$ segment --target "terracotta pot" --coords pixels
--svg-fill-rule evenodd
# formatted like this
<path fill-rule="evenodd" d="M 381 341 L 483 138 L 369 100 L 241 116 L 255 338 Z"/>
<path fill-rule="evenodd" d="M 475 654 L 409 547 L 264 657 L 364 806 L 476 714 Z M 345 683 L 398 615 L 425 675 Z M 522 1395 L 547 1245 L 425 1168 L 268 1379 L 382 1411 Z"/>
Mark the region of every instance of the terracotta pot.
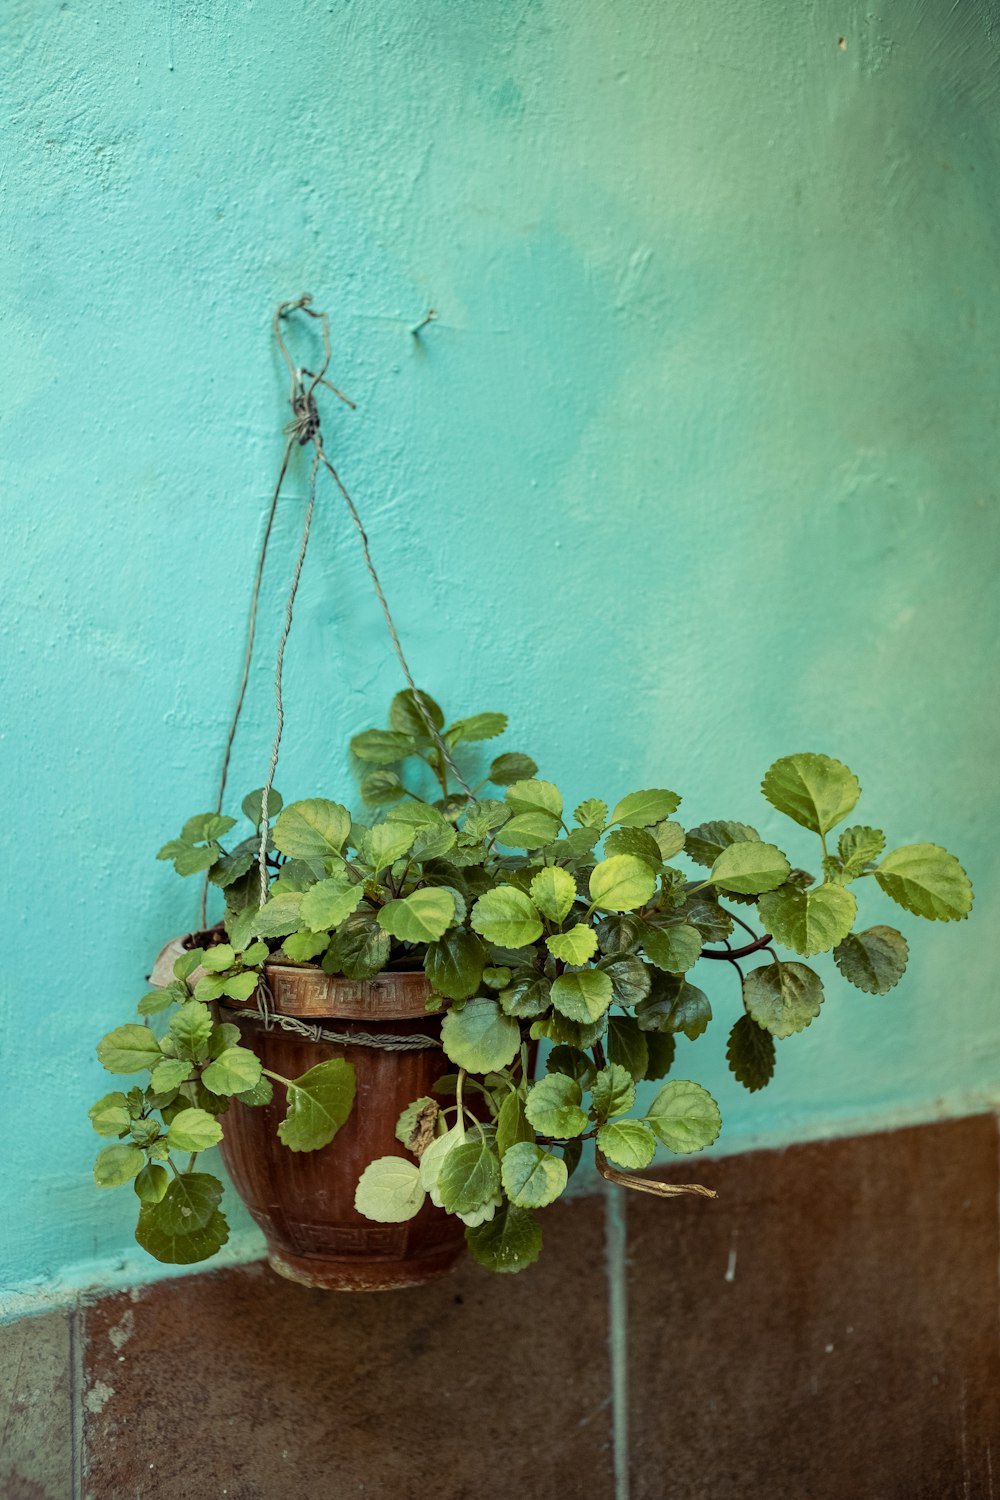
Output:
<path fill-rule="evenodd" d="M 251 1108 L 234 1101 L 226 1116 L 222 1156 L 235 1187 L 265 1235 L 272 1269 L 306 1286 L 349 1291 L 387 1290 L 424 1283 L 451 1271 L 464 1252 L 464 1225 L 427 1201 L 414 1218 L 402 1224 L 377 1224 L 360 1215 L 354 1207 L 354 1191 L 363 1169 L 375 1158 L 392 1154 L 412 1159 L 394 1136 L 399 1113 L 414 1099 L 431 1092 L 435 1082 L 453 1067 L 439 1047 L 404 1052 L 314 1041 L 279 1028 L 266 1029 L 251 1003 L 244 1009 L 227 1002 L 222 1017 L 239 1025 L 244 1043 L 273 1071 L 291 1079 L 320 1062 L 342 1056 L 356 1068 L 357 1090 L 353 1111 L 330 1145 L 315 1152 L 291 1152 L 277 1140 L 276 1130 L 285 1113 L 285 1090 L 277 1084 L 271 1105 Z M 423 1010 L 429 986 L 423 972 L 387 972 L 358 983 L 311 968 L 268 963 L 266 971 L 274 1011 L 344 1033 L 440 1034 L 440 1018 Z"/>

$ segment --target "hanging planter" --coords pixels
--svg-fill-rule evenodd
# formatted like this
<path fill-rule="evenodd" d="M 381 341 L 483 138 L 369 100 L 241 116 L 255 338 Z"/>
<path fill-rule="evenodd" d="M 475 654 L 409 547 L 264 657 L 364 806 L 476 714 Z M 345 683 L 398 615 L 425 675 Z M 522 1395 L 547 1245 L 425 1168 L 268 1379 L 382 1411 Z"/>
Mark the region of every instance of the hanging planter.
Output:
<path fill-rule="evenodd" d="M 972 909 L 971 884 L 955 857 L 929 842 L 886 850 L 885 834 L 866 824 L 850 824 L 861 789 L 848 767 L 822 754 L 796 753 L 774 762 L 761 784 L 766 801 L 814 840 L 806 871 L 748 824 L 716 820 L 685 828 L 673 817 L 682 799 L 664 787 L 628 793 L 611 806 L 592 796 L 572 810 L 526 754 L 496 754 L 474 790 L 466 776 L 480 744 L 506 732 L 506 716 L 487 712 L 451 721 L 413 682 L 356 511 L 324 449 L 314 394 L 330 363 L 327 322 L 303 300 L 279 307 L 274 329 L 291 373 L 292 424 L 258 567 L 244 669 L 215 811 L 194 817 L 160 852 L 184 877 L 203 873 L 225 895 L 225 922 L 165 951 L 133 1021 L 104 1036 L 97 1054 L 110 1073 L 149 1079 L 106 1095 L 89 1111 L 96 1131 L 111 1139 L 94 1166 L 99 1187 L 133 1184 L 140 1203 L 137 1241 L 158 1260 L 189 1265 L 211 1257 L 228 1239 L 220 1179 L 197 1166 L 201 1151 L 218 1143 L 234 1184 L 265 1234 L 272 1266 L 305 1285 L 373 1290 L 419 1283 L 450 1269 L 466 1243 L 477 1261 L 495 1271 L 521 1271 L 540 1254 L 539 1211 L 561 1196 L 587 1145 L 605 1178 L 646 1192 L 714 1194 L 695 1184 L 673 1187 L 643 1176 L 659 1144 L 682 1156 L 711 1145 L 722 1127 L 717 1103 L 697 1081 L 671 1078 L 677 1033 L 697 1039 L 713 1020 L 710 996 L 687 977 L 698 960 L 719 960 L 737 976 L 743 1009 L 730 1030 L 726 1055 L 735 1078 L 751 1092 L 766 1086 L 775 1069 L 776 1043 L 811 1025 L 825 996 L 819 974 L 803 960 L 831 951 L 842 978 L 870 994 L 886 994 L 904 975 L 909 946 L 890 925 L 858 926 L 858 895 L 873 884 L 908 912 L 932 920 L 960 920 Z M 364 817 L 322 797 L 285 805 L 272 786 L 283 727 L 282 667 L 321 469 L 329 472 L 348 507 L 408 685 L 392 702 L 388 726 L 355 734 L 349 747 L 367 769 L 360 786 Z M 223 811 L 227 764 L 249 672 L 257 594 L 278 493 L 294 445 L 310 446 L 309 499 L 275 667 L 278 722 L 266 784 L 243 800 L 244 835 Z M 325 361 L 316 375 L 294 365 L 281 334 L 280 321 L 296 310 L 322 320 Z M 552 1043 L 536 1080 L 533 1045 Z"/>

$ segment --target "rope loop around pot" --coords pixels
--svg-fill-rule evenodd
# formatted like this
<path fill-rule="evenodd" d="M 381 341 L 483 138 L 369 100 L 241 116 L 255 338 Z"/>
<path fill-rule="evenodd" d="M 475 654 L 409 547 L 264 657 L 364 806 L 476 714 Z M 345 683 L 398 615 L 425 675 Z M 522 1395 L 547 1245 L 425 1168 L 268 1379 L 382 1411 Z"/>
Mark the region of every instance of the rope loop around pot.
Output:
<path fill-rule="evenodd" d="M 415 1033 L 406 1035 L 368 1032 L 340 1032 L 277 1012 L 274 1008 L 272 995 L 265 979 L 261 978 L 256 994 L 256 1008 L 253 1013 L 268 1032 L 277 1027 L 315 1042 L 324 1042 L 344 1046 L 358 1046 L 390 1051 L 412 1051 L 438 1049 L 442 1046 L 440 1039 L 423 1033 Z M 233 1010 L 239 1009 L 245 1014 L 243 1007 L 226 1007 Z"/>

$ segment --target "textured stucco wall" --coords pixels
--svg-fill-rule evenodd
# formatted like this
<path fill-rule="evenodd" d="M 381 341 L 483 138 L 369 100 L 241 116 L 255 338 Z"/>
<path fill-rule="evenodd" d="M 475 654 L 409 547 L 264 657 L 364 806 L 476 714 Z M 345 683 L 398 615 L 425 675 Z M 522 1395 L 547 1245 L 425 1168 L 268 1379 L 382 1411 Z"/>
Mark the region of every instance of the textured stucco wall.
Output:
<path fill-rule="evenodd" d="M 904 921 L 917 955 L 900 989 L 881 1001 L 832 983 L 820 1023 L 781 1046 L 774 1086 L 750 1098 L 727 1075 L 723 1048 L 738 999 L 727 974 L 708 974 L 721 1020 L 679 1060 L 720 1098 L 730 1148 L 981 1107 L 992 1097 L 1000 1051 L 991 938 L 995 890 L 996 607 L 1000 250 L 997 6 L 992 1 L 744 4 L 346 0 L 150 0 L 128 5 L 12 0 L 2 19 L 9 133 L 3 250 L 5 519 L 0 559 L 7 896 L 2 1282 L 26 1290 L 133 1275 L 130 1194 L 95 1194 L 85 1107 L 106 1086 L 92 1049 L 102 1031 L 127 1017 L 158 941 L 194 921 L 196 895 L 152 855 L 187 814 L 210 804 L 238 670 L 250 573 L 287 413 L 268 325 L 273 302 L 309 288 L 333 314 L 336 380 L 360 403 L 356 416 L 330 405 L 327 440 L 358 500 L 420 680 L 455 712 L 506 708 L 513 737 L 572 798 L 665 783 L 686 794 L 680 817 L 736 816 L 776 830 L 756 787 L 771 758 L 801 748 L 827 749 L 862 776 L 862 813 L 901 840 L 931 837 L 961 852 L 980 890 L 974 923 L 936 928 Z M 340 503 L 322 500 L 287 667 L 288 736 L 279 783 L 287 795 L 351 795 L 344 740 L 379 716 L 399 680 Z M 281 507 L 235 788 L 257 785 L 273 721 L 269 681 L 281 597 L 303 508 L 300 471 Z M 431 305 L 440 317 L 417 343 L 407 330 Z"/>

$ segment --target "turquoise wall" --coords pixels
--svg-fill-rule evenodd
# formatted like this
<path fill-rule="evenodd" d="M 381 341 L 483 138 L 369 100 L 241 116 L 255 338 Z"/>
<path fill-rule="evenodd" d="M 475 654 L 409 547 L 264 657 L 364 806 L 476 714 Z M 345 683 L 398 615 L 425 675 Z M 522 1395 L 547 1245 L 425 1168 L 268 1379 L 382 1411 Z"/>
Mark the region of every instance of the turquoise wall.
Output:
<path fill-rule="evenodd" d="M 7 806 L 6 1081 L 2 1101 L 7 1207 L 0 1228 L 0 1277 L 18 1307 L 80 1284 L 155 1274 L 131 1241 L 132 1195 L 95 1193 L 85 1106 L 107 1086 L 92 1049 L 100 1033 L 127 1018 L 159 942 L 195 922 L 197 893 L 152 856 L 188 813 L 210 805 L 236 683 L 253 561 L 281 444 L 285 382 L 269 337 L 271 305 L 308 289 L 333 315 L 336 378 L 360 409 L 330 408 L 325 431 L 360 506 L 419 679 L 455 713 L 506 708 L 513 736 L 573 798 L 665 783 L 686 794 L 680 817 L 736 816 L 777 832 L 757 785 L 776 755 L 822 748 L 862 776 L 862 812 L 901 842 L 929 837 L 960 851 L 980 891 L 973 923 L 935 927 L 904 920 L 918 955 L 898 991 L 877 1000 L 832 981 L 820 1023 L 781 1045 L 776 1083 L 752 1098 L 729 1079 L 723 1049 L 739 1001 L 728 974 L 707 974 L 721 1020 L 679 1060 L 721 1100 L 729 1150 L 982 1108 L 994 1100 L 1000 1047 L 990 927 L 997 892 L 995 671 L 1000 303 L 998 5 L 778 3 L 387 0 L 146 0 L 146 4 L 13 0 L 3 20 L 8 132 L 3 414 L 7 506 L 0 559 Z M 279 784 L 287 795 L 351 796 L 345 739 L 378 718 L 400 680 L 340 502 L 323 495 L 287 669 L 288 729 Z M 304 499 L 300 468 L 280 506 L 261 642 L 233 778 L 240 791 L 259 784 L 272 728 L 270 665 Z M 408 330 L 431 305 L 440 316 L 417 341 Z M 232 1254 L 256 1245 L 241 1216 Z"/>

